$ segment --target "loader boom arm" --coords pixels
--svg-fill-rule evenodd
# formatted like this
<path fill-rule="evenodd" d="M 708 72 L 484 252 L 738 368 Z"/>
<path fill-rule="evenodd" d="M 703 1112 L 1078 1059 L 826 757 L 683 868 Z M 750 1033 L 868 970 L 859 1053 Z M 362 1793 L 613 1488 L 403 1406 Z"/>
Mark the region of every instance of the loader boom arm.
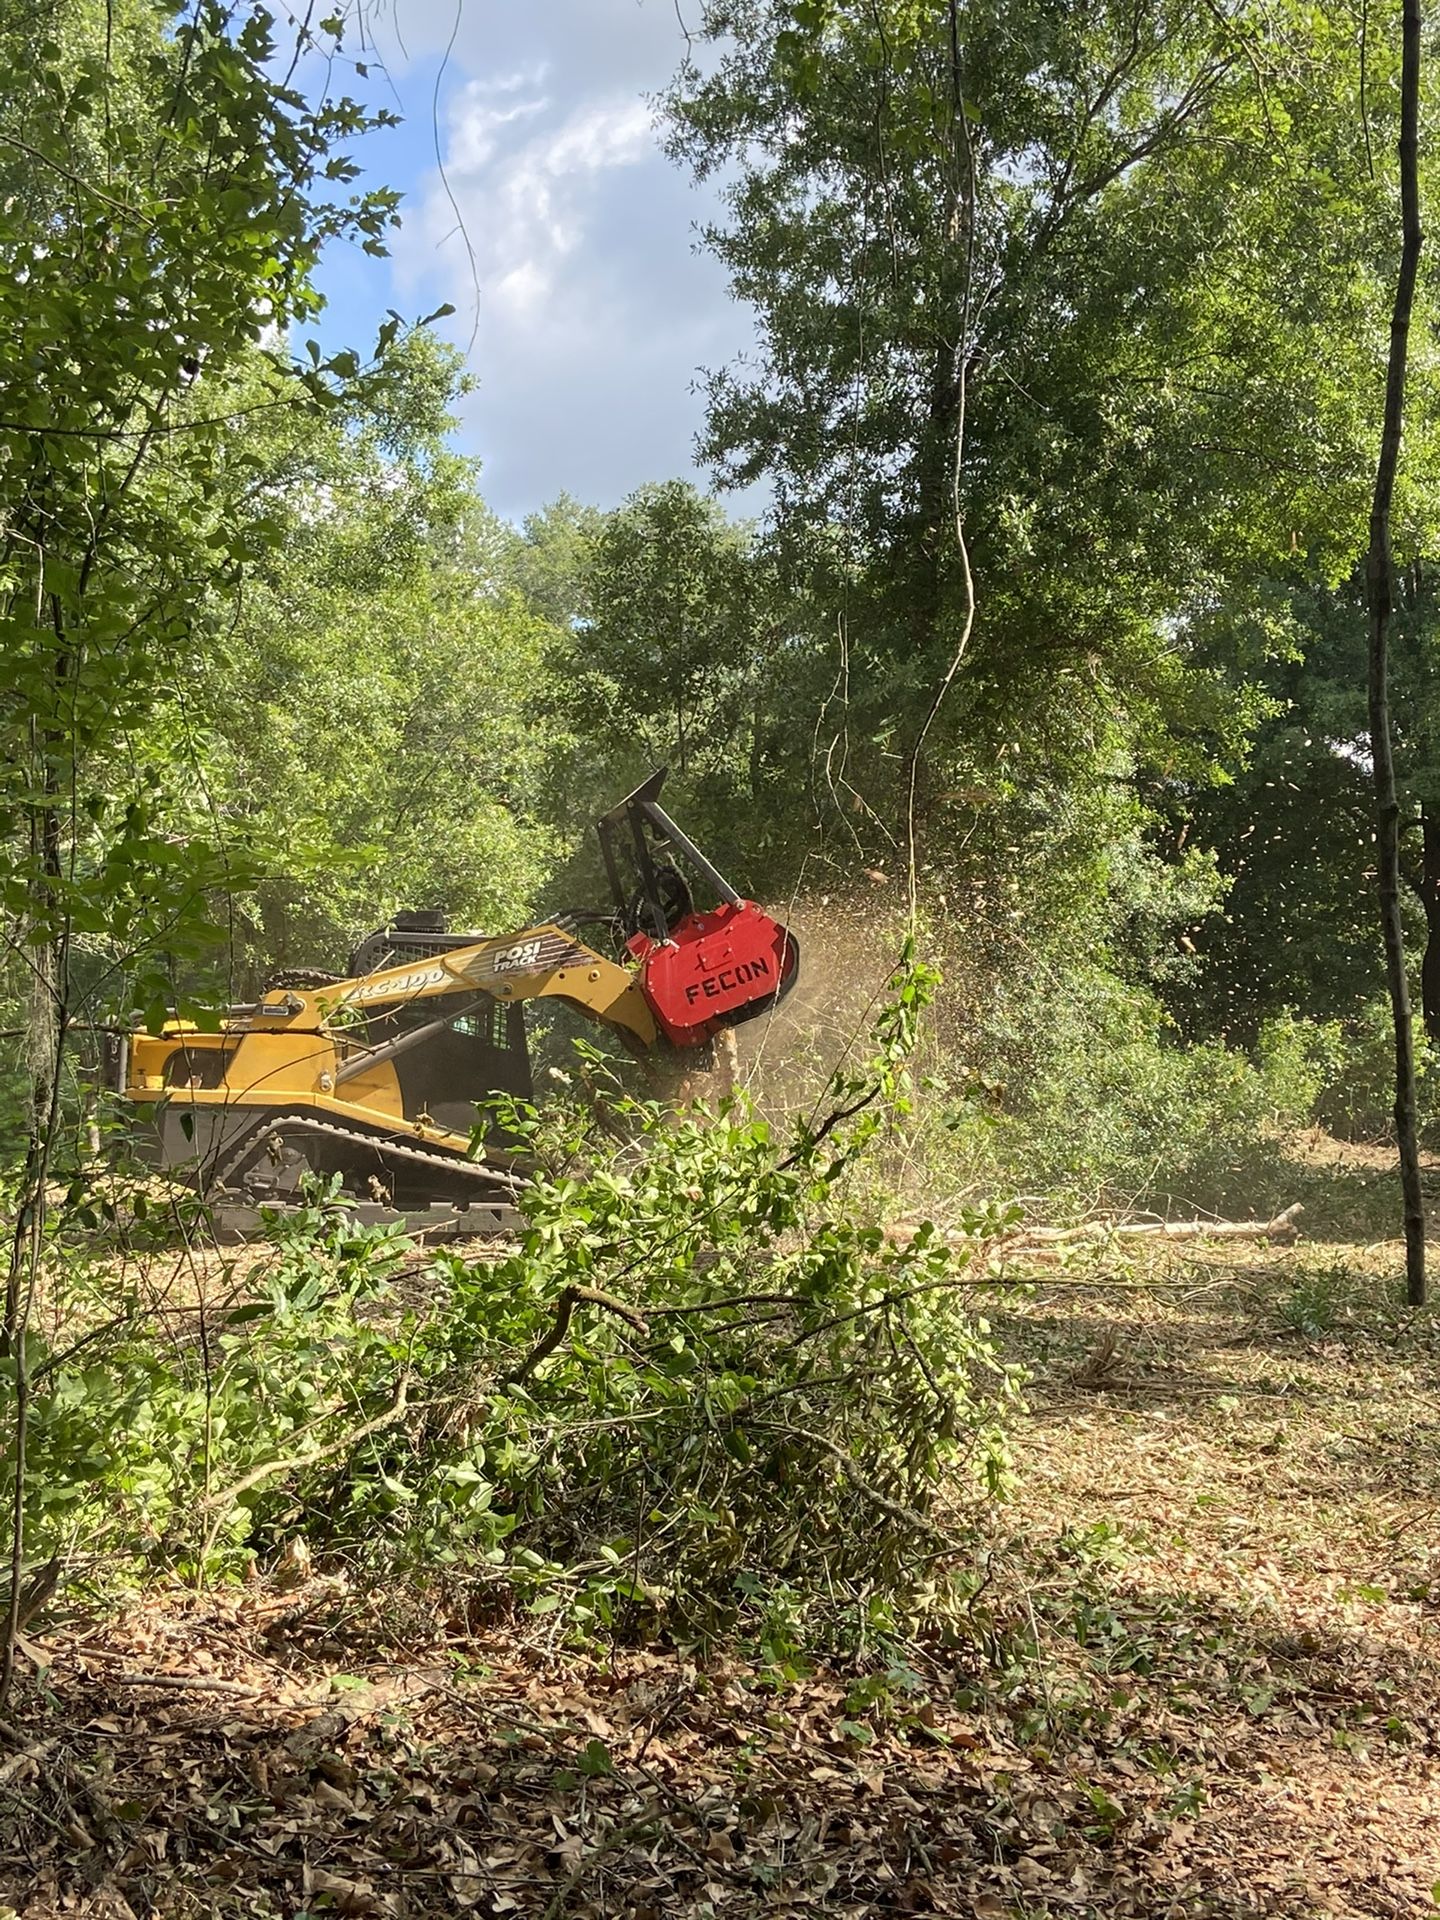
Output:
<path fill-rule="evenodd" d="M 308 997 L 319 1013 L 343 1024 L 346 1010 L 368 1011 L 441 999 L 452 994 L 487 995 L 505 1004 L 545 997 L 560 999 L 594 1021 L 614 1028 L 633 1046 L 644 1051 L 656 1045 L 659 1029 L 632 971 L 599 954 L 557 925 L 546 923 L 515 933 L 440 952 L 421 962 L 407 962 L 370 975 L 313 990 Z"/>
<path fill-rule="evenodd" d="M 244 1048 L 244 1082 L 277 1099 L 288 1093 L 330 1093 L 410 1051 L 487 998 L 503 1006 L 546 997 L 563 1001 L 591 1020 L 617 1031 L 630 1049 L 643 1054 L 659 1045 L 661 1034 L 633 971 L 603 957 L 554 924 L 539 924 L 517 933 L 462 946 L 319 988 L 271 990 L 251 1009 L 241 1010 L 213 1036 L 170 1022 L 160 1035 L 134 1033 L 127 1051 L 125 1092 L 135 1099 L 151 1098 L 176 1082 L 172 1064 L 178 1052 L 187 1070 L 199 1056 L 223 1050 L 228 1068 L 215 1090 L 236 1095 L 241 1075 L 229 1072 L 228 1057 Z M 363 1017 L 418 1006 L 435 1006 L 435 1021 L 373 1048 L 365 1044 Z"/>

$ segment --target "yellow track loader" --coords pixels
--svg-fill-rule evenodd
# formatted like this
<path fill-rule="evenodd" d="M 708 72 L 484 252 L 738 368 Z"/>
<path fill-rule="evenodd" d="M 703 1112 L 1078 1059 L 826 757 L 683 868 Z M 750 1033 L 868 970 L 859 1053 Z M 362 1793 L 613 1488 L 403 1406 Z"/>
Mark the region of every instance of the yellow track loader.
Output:
<path fill-rule="evenodd" d="M 798 948 L 789 931 L 733 889 L 658 804 L 663 768 L 597 822 L 612 897 L 608 908 L 568 910 L 499 938 L 449 931 L 439 913 L 402 914 L 359 944 L 343 977 L 297 971 L 274 976 L 255 1004 L 230 1009 L 213 1031 L 180 1020 L 126 1036 L 115 1050 L 107 1078 L 120 1097 L 136 1109 L 143 1152 L 154 1164 L 204 1193 L 226 1230 L 243 1232 L 257 1221 L 259 1207 L 293 1204 L 308 1176 L 335 1176 L 362 1216 L 404 1215 L 483 1234 L 515 1224 L 514 1191 L 524 1178 L 515 1156 L 498 1138 L 474 1144 L 478 1104 L 498 1094 L 531 1097 L 525 1004 L 554 1000 L 617 1032 L 633 1051 L 694 1060 L 719 1032 L 772 1008 L 797 978 Z M 714 898 L 697 909 L 692 882 Z"/>

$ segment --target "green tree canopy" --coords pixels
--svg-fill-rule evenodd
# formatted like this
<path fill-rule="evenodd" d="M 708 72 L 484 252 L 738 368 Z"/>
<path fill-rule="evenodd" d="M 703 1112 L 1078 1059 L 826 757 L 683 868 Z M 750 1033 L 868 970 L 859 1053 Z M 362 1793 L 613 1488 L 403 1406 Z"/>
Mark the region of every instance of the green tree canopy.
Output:
<path fill-rule="evenodd" d="M 947 821 L 943 792 L 993 774 L 1032 786 L 1131 749 L 1163 759 L 1189 738 L 1200 752 L 1237 723 L 1226 674 L 1199 670 L 1182 645 L 1185 615 L 1288 565 L 1308 579 L 1343 575 L 1358 549 L 1382 367 L 1389 230 L 1375 102 L 1388 83 L 1390 53 L 1373 45 L 1362 114 L 1358 15 L 1261 5 L 1222 10 L 1181 4 L 994 7 L 981 1 L 740 0 L 706 8 L 701 32 L 714 57 L 687 65 L 668 99 L 671 150 L 699 176 L 721 178 L 729 214 L 705 236 L 760 319 L 756 363 L 713 374 L 704 450 L 728 482 L 771 481 L 777 539 L 844 621 L 859 737 L 874 747 L 851 772 L 884 813 L 923 709 L 964 628 L 970 570 L 979 611 L 967 670 L 935 741 L 934 827 Z"/>

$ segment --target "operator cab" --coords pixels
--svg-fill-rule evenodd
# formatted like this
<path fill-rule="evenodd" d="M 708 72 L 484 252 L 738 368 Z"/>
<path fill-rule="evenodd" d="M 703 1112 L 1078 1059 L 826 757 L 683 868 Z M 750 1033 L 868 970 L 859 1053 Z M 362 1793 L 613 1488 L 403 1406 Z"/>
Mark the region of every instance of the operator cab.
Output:
<path fill-rule="evenodd" d="M 393 1062 L 405 1115 L 412 1120 L 425 1113 L 438 1125 L 463 1135 L 476 1126 L 476 1105 L 501 1093 L 526 1101 L 534 1097 L 523 1004 L 483 1003 L 456 1015 L 426 1041 L 396 1055 Z M 452 932 L 440 910 L 416 910 L 401 913 L 360 941 L 349 958 L 349 977 L 359 980 L 384 969 L 476 944 L 487 937 L 475 931 Z M 375 1048 L 437 1021 L 437 1004 L 427 1000 L 376 1011 L 367 1021 L 367 1045 Z"/>
<path fill-rule="evenodd" d="M 395 1055 L 393 1063 L 405 1116 L 412 1120 L 425 1113 L 438 1125 L 464 1136 L 476 1126 L 476 1106 L 498 1093 L 529 1101 L 533 1092 L 523 1005 L 495 1003 L 480 1005 L 451 1019 L 427 1040 Z M 367 1023 L 367 1045 L 378 1046 L 436 1022 L 434 1002 L 419 1002 L 373 1014 Z"/>

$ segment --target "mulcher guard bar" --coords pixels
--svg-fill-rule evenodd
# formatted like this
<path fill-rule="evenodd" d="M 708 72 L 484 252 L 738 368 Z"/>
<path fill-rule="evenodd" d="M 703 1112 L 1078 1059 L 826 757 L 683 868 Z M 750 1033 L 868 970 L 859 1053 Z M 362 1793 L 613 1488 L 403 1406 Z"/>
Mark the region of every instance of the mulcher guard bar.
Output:
<path fill-rule="evenodd" d="M 666 1039 L 676 1048 L 700 1047 L 721 1029 L 739 1024 L 773 1008 L 795 982 L 800 954 L 794 936 L 756 904 L 739 894 L 660 806 L 657 797 L 668 771 L 662 767 L 596 823 L 613 898 L 627 936 L 627 949 L 639 963 L 640 988 Z M 719 898 L 716 908 L 697 912 L 687 880 L 675 863 L 674 855 Z M 626 890 L 623 865 L 632 867 L 636 884 Z"/>

